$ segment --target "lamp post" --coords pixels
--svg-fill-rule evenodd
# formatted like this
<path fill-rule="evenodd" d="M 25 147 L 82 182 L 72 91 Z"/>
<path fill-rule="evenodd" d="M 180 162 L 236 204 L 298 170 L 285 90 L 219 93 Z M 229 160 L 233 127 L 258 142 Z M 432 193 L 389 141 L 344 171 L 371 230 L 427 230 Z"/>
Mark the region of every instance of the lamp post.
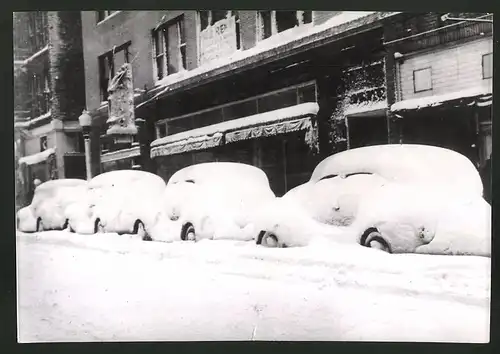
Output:
<path fill-rule="evenodd" d="M 79 123 L 82 128 L 83 138 L 84 136 L 85 154 L 86 172 L 87 180 L 90 180 L 92 177 L 91 168 L 90 145 L 90 134 L 92 117 L 88 113 L 85 109 L 79 118 Z"/>

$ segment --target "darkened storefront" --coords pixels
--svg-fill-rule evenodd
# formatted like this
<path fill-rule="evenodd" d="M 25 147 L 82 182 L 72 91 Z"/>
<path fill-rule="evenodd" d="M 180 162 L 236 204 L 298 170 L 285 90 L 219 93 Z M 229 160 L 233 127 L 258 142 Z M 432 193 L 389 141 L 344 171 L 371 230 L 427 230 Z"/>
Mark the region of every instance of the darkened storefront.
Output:
<path fill-rule="evenodd" d="M 435 97 L 426 103 L 418 104 L 418 100 L 414 101 L 415 105 L 410 101 L 400 103 L 393 106 L 392 111 L 399 116 L 401 138 L 404 143 L 414 143 L 432 145 L 448 148 L 467 156 L 478 169 L 482 167 L 491 154 L 491 131 L 486 128 L 491 125 L 491 112 L 492 94 L 485 94 L 456 98 L 440 102 L 439 97 Z"/>

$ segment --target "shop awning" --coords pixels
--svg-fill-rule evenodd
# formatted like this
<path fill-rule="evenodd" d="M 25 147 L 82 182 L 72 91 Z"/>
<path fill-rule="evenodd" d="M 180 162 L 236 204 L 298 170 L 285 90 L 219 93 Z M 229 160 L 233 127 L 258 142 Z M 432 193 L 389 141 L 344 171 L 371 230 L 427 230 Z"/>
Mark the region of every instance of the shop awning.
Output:
<path fill-rule="evenodd" d="M 477 87 L 479 88 L 474 88 L 441 95 L 432 95 L 414 99 L 404 100 L 396 103 L 391 106 L 391 111 L 396 112 L 413 111 L 422 109 L 442 106 L 444 105 L 452 107 L 479 106 L 484 107 L 492 104 L 492 91 L 491 87 Z"/>
<path fill-rule="evenodd" d="M 272 136 L 302 130 L 307 130 L 312 128 L 312 123 L 311 118 L 317 114 L 319 107 L 317 103 L 305 103 L 294 106 L 250 116 L 220 123 L 172 135 L 154 141 L 151 145 L 151 157 L 177 154 L 190 151 L 206 149 L 228 143 L 260 137 Z"/>
<path fill-rule="evenodd" d="M 106 153 L 102 155 L 101 156 L 101 163 L 111 162 L 112 161 L 119 160 L 136 157 L 140 155 L 140 150 L 139 146 L 138 146 L 128 149 L 124 149 L 116 151 Z"/>
<path fill-rule="evenodd" d="M 20 158 L 18 162 L 21 166 L 21 164 L 32 165 L 40 163 L 46 161 L 51 155 L 55 154 L 55 149 L 51 148 L 50 148 L 38 153 Z"/>

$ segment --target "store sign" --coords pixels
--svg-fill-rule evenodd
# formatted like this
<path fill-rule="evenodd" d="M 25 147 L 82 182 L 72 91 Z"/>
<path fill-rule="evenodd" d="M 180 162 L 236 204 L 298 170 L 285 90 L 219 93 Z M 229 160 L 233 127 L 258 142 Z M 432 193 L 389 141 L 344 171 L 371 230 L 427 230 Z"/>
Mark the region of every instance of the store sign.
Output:
<path fill-rule="evenodd" d="M 234 16 L 227 18 L 219 21 L 203 30 L 200 34 L 200 66 L 213 60 L 228 56 L 234 53 L 237 49 L 236 26 L 236 20 Z"/>

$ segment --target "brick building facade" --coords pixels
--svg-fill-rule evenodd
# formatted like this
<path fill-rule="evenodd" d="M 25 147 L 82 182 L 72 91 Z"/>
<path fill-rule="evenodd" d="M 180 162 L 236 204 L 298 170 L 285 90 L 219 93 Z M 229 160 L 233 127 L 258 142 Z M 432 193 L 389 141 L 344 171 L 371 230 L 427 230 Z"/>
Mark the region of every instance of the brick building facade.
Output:
<path fill-rule="evenodd" d="M 28 203 L 34 188 L 33 181 L 39 178 L 42 182 L 49 179 L 79 177 L 85 179 L 85 170 L 82 138 L 78 118 L 85 105 L 80 12 L 60 11 L 57 12 L 24 12 L 14 13 L 14 24 L 13 33 L 14 37 L 15 91 L 15 135 L 19 154 L 18 167 L 19 184 L 20 204 Z"/>

